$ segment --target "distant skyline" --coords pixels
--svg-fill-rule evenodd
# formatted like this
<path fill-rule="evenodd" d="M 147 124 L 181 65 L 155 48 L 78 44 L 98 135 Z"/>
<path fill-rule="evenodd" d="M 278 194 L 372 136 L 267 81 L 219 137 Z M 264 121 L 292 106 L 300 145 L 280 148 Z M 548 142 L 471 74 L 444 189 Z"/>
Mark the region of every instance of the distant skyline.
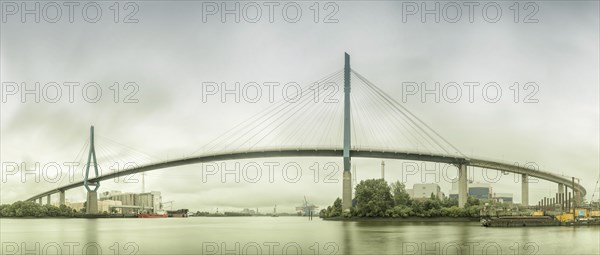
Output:
<path fill-rule="evenodd" d="M 370 3 L 360 1 L 338 2 L 337 23 L 313 22 L 308 3 L 300 2 L 305 14 L 299 22 L 292 23 L 280 18 L 271 23 L 265 20 L 255 23 L 244 21 L 222 23 L 217 16 L 203 16 L 202 3 L 186 1 L 173 5 L 160 2 L 139 2 L 138 23 L 115 23 L 107 8 L 100 22 L 23 23 L 11 16 L 0 24 L 0 79 L 3 84 L 0 118 L 0 156 L 3 164 L 0 203 L 12 203 L 57 186 L 57 183 L 28 181 L 22 183 L 19 175 L 6 175 L 5 164 L 25 162 L 28 168 L 38 162 L 71 162 L 88 138 L 89 127 L 94 124 L 100 141 L 122 144 L 161 160 L 189 155 L 234 126 L 272 104 L 264 100 L 254 103 L 245 100 L 221 102 L 214 97 L 204 102 L 202 82 L 228 83 L 269 82 L 306 84 L 341 69 L 344 51 L 351 55 L 353 68 L 420 117 L 466 155 L 520 163 L 535 162 L 541 169 L 579 178 L 590 200 L 600 173 L 600 67 L 598 2 L 539 2 L 538 23 L 514 23 L 508 3 L 500 2 L 505 14 L 498 23 L 490 23 L 477 16 L 474 22 L 423 22 L 411 15 L 403 22 L 402 3 L 390 1 Z M 202 170 L 205 165 L 195 165 L 152 171 L 145 177 L 146 190 L 160 190 L 165 201 L 175 200 L 174 207 L 196 210 L 240 210 L 244 208 L 267 210 L 276 204 L 280 212 L 290 212 L 306 198 L 311 202 L 325 208 L 341 195 L 341 169 L 336 183 L 323 183 L 325 171 L 315 181 L 311 165 L 332 162 L 342 166 L 342 158 L 271 158 L 259 160 L 242 160 L 240 164 L 299 163 L 304 177 L 295 184 L 278 177 L 271 183 L 263 178 L 259 183 L 223 181 L 216 175 L 203 182 Z M 76 93 L 72 103 L 67 100 L 66 89 L 57 103 L 45 99 L 36 104 L 30 94 L 22 104 L 20 95 L 8 95 L 6 83 L 55 83 L 64 88 L 67 82 L 80 82 L 79 89 L 89 82 L 96 82 L 103 88 L 100 102 L 90 103 Z M 444 98 L 437 103 L 432 96 L 407 95 L 406 83 L 429 85 L 455 83 L 462 87 L 468 82 L 497 83 L 503 90 L 501 100 L 492 104 L 476 93 L 473 103 L 464 96 L 455 104 Z M 380 160 L 355 158 L 351 161 L 357 168 L 357 181 L 380 177 Z M 492 184 L 494 192 L 513 193 L 515 203 L 520 203 L 520 185 L 511 174 Z M 516 81 L 522 86 L 530 81 L 538 84 L 537 102 L 523 103 L 527 90 L 522 90 L 517 104 L 511 87 Z M 556 192 L 556 184 L 542 181 L 530 185 L 530 204 Z M 386 181 L 402 180 L 402 172 L 410 163 L 386 159 Z M 99 190 L 141 191 L 141 183 L 124 184 L 105 181 Z M 406 184 L 437 182 L 447 195 L 452 185 L 443 178 L 437 180 L 430 175 L 422 181 L 416 175 L 407 179 Z M 68 200 L 85 200 L 84 188 L 67 191 Z M 125 89 L 127 82 L 134 82 L 140 88 L 131 99 L 139 100 L 125 103 L 131 88 Z M 117 104 L 112 86 L 116 81 L 120 87 Z M 485 181 L 480 171 L 475 169 L 474 181 Z M 449 178 L 455 176 L 455 168 L 451 166 L 446 170 Z"/>

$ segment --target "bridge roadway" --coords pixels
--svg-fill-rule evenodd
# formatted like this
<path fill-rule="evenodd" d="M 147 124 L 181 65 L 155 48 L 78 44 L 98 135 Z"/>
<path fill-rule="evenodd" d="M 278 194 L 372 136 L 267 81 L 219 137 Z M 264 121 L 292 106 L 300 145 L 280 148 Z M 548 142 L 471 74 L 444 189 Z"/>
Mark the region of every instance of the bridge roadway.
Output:
<path fill-rule="evenodd" d="M 428 162 L 445 163 L 456 165 L 465 165 L 515 173 L 516 174 L 523 174 L 563 185 L 572 189 L 581 192 L 582 197 L 586 195 L 586 191 L 584 187 L 576 183 L 574 188 L 572 179 L 551 173 L 515 165 L 479 159 L 430 154 L 424 154 L 412 152 L 390 151 L 362 150 L 351 150 L 351 157 L 424 161 Z M 90 178 L 89 182 L 97 182 L 128 175 L 143 172 L 160 169 L 208 162 L 232 160 L 245 159 L 279 157 L 343 157 L 343 149 L 325 148 L 327 149 L 289 149 L 267 150 L 244 152 L 234 152 L 199 156 L 179 159 L 157 163 L 124 170 L 107 174 L 94 178 Z M 83 186 L 84 182 L 80 181 L 63 186 L 38 194 L 27 199 L 29 201 L 34 201 L 50 195 L 78 187 Z"/>

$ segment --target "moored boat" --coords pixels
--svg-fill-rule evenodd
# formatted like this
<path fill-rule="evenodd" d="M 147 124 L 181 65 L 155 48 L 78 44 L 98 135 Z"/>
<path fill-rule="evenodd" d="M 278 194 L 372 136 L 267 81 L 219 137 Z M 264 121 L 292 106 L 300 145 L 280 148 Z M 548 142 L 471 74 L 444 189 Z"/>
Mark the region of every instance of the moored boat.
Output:
<path fill-rule="evenodd" d="M 179 217 L 184 218 L 188 217 L 188 214 L 189 210 L 187 209 L 181 209 L 177 210 L 168 210 L 167 213 L 168 217 Z"/>

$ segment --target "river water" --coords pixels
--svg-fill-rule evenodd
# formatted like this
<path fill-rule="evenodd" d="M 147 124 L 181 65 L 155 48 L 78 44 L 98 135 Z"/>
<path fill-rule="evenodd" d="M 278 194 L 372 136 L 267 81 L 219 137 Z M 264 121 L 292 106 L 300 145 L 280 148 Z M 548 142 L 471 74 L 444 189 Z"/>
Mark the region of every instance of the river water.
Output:
<path fill-rule="evenodd" d="M 422 254 L 600 254 L 600 226 L 568 227 L 494 228 L 483 228 L 476 222 L 428 222 L 424 223 L 402 222 L 355 222 L 323 221 L 317 218 L 311 221 L 302 217 L 194 217 L 188 218 L 126 219 L 0 219 L 0 237 L 2 245 L 2 254 L 211 254 Z"/>

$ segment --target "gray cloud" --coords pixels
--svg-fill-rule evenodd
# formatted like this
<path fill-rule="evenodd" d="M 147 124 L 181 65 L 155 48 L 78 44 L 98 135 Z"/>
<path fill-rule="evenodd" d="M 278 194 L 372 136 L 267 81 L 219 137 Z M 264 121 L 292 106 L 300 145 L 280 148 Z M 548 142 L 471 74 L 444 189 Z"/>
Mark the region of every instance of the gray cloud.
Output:
<path fill-rule="evenodd" d="M 487 23 L 478 16 L 475 23 L 421 23 L 416 16 L 403 24 L 400 2 L 339 2 L 339 24 L 314 23 L 307 7 L 301 22 L 286 23 L 279 17 L 275 23 L 221 23 L 216 16 L 203 24 L 200 3 L 184 2 L 171 5 L 163 2 L 140 2 L 139 24 L 112 23 L 109 17 L 96 24 L 82 22 L 50 24 L 8 22 L 1 25 L 1 82 L 99 82 L 106 93 L 100 102 L 91 104 L 79 99 L 74 103 L 20 103 L 13 97 L 1 106 L 1 162 L 67 161 L 73 158 L 87 138 L 88 127 L 93 124 L 99 134 L 164 160 L 190 154 L 228 129 L 270 104 L 266 103 L 201 102 L 201 82 L 263 82 L 268 81 L 308 83 L 342 68 L 342 53 L 346 51 L 352 54 L 352 67 L 399 101 L 402 94 L 402 82 L 479 82 L 483 84 L 492 81 L 499 83 L 505 93 L 498 104 L 485 103 L 479 95 L 474 103 L 420 102 L 419 97 L 412 97 L 404 104 L 466 154 L 519 162 L 536 162 L 545 169 L 580 177 L 590 196 L 599 171 L 599 99 L 598 2 L 539 2 L 538 24 L 513 23 L 507 7 L 499 23 Z M 341 185 L 275 183 L 262 185 L 209 183 L 198 185 L 197 165 L 148 173 L 148 189 L 161 190 L 165 199 L 177 201 L 177 206 L 193 208 L 238 207 L 260 207 L 266 210 L 276 203 L 291 208 L 306 194 L 322 205 L 331 203 L 341 192 Z M 11 179 L 1 187 L 2 203 L 23 199 L 55 184 L 22 183 Z M 513 103 L 509 87 L 512 83 L 533 81 L 540 85 L 537 104 Z M 139 84 L 138 104 L 113 103 L 109 85 L 130 81 Z M 365 173 L 360 178 L 377 178 L 378 161 L 356 160 Z M 542 183 L 530 189 L 532 202 L 546 195 L 550 184 Z M 106 184 L 105 188 L 137 190 L 140 185 Z M 517 183 L 499 183 L 496 191 L 503 192 L 518 188 Z M 71 191 L 73 199 L 82 197 L 83 190 Z M 443 188 L 449 190 L 449 184 L 442 183 Z"/>

